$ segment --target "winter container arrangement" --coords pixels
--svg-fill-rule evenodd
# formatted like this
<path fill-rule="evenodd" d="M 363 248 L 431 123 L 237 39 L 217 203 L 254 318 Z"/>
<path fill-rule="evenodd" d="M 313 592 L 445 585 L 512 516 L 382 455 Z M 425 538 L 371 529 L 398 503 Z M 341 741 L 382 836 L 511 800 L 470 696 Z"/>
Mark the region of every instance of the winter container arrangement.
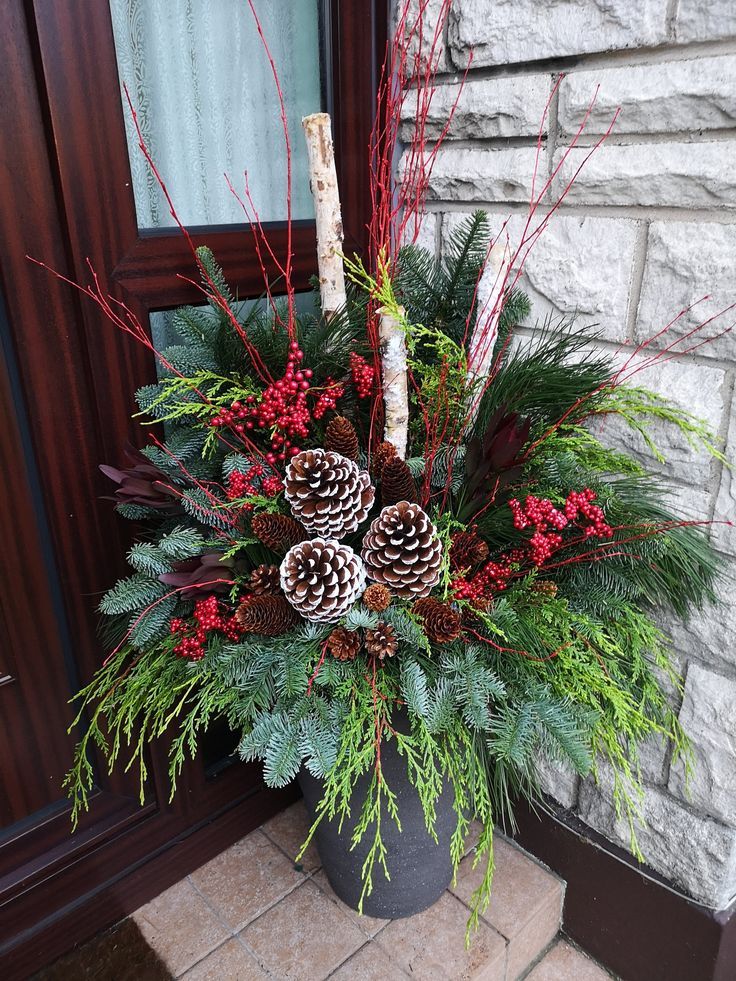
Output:
<path fill-rule="evenodd" d="M 597 421 L 616 415 L 648 440 L 648 424 L 664 420 L 718 453 L 704 424 L 630 379 L 657 359 L 685 350 L 690 340 L 628 349 L 615 357 L 594 348 L 595 332 L 561 320 L 519 332 L 531 310 L 516 286 L 526 256 L 567 192 L 548 200 L 556 170 L 531 197 L 525 231 L 515 244 L 479 211 L 454 228 L 439 259 L 415 244 L 436 149 L 423 138 L 447 3 L 433 37 L 421 37 L 426 0 L 401 9 L 383 70 L 369 159 L 374 203 L 367 255 L 344 257 L 328 116 L 305 119 L 317 221 L 320 279 L 313 312 L 298 312 L 288 256 L 270 256 L 281 272 L 278 285 L 264 279 L 265 300 L 243 315 L 209 250 L 191 247 L 208 306 L 181 308 L 173 319 L 177 342 L 157 352 L 159 381 L 136 392 L 137 409 L 152 424 L 147 444 L 118 468 L 106 467 L 121 516 L 136 522 L 137 540 L 127 556 L 132 571 L 102 598 L 112 650 L 80 697 L 84 726 L 67 784 L 78 814 L 93 784 L 92 752 L 116 766 L 137 762 L 145 779 L 144 753 L 150 740 L 169 734 L 172 788 L 185 757 L 197 753 L 199 735 L 221 717 L 239 734 L 239 755 L 262 762 L 265 782 L 277 788 L 299 778 L 327 874 L 339 895 L 356 908 L 381 916 L 410 915 L 438 899 L 461 859 L 472 821 L 482 826 L 474 856 L 487 867 L 470 924 L 487 902 L 492 882 L 494 825 L 511 822 L 518 798 L 540 799 L 539 768 L 548 760 L 587 775 L 602 758 L 614 770 L 616 804 L 633 825 L 639 805 L 638 747 L 656 733 L 687 756 L 687 741 L 666 692 L 681 684 L 654 616 L 665 605 L 682 615 L 711 598 L 718 567 L 702 522 L 682 519 L 668 503 L 665 485 L 631 456 L 604 444 Z M 83 289 L 125 331 L 153 350 L 148 333 L 128 310 L 93 285 Z M 411 89 L 415 131 L 394 182 L 399 125 Z M 254 220 L 253 231 L 263 255 L 270 248 L 263 228 Z M 141 139 L 152 173 L 163 183 Z"/>

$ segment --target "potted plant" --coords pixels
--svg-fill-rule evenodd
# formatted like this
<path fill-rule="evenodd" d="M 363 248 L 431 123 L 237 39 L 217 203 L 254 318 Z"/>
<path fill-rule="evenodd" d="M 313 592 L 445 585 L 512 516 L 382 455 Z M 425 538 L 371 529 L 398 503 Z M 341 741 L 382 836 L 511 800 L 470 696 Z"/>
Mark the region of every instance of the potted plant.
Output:
<path fill-rule="evenodd" d="M 668 506 L 661 483 L 629 455 L 606 446 L 588 421 L 616 414 L 646 435 L 648 422 L 664 419 L 711 448 L 713 439 L 699 420 L 628 380 L 658 355 L 635 349 L 617 362 L 592 346 L 593 331 L 547 322 L 531 336 L 517 333 L 530 305 L 515 285 L 527 251 L 556 208 L 539 211 L 550 182 L 532 199 L 526 231 L 515 247 L 478 211 L 455 229 L 439 261 L 414 243 L 434 154 L 421 137 L 433 90 L 432 55 L 412 54 L 419 28 L 404 9 L 384 71 L 371 156 L 375 201 L 369 255 L 347 259 L 341 253 L 339 207 L 327 116 L 306 119 L 320 252 L 319 299 L 313 312 L 297 313 L 288 255 L 281 263 L 283 298 L 274 297 L 266 277 L 266 301 L 243 316 L 208 249 L 192 249 L 209 307 L 180 309 L 172 320 L 179 341 L 158 352 L 160 379 L 135 393 L 139 411 L 158 427 L 126 467 L 103 469 L 116 485 L 117 510 L 142 528 L 128 557 L 132 570 L 99 604 L 116 636 L 112 651 L 80 697 L 86 724 L 67 783 L 78 813 L 91 791 L 93 747 L 115 765 L 129 757 L 141 766 L 149 740 L 170 733 L 172 794 L 181 764 L 213 719 L 224 718 L 240 735 L 239 754 L 262 761 L 265 781 L 275 787 L 300 779 L 327 875 L 338 893 L 352 906 L 378 916 L 406 916 L 431 904 L 446 887 L 463 854 L 472 821 L 480 825 L 475 859 L 487 863 L 473 918 L 489 899 L 494 825 L 511 820 L 518 797 L 539 798 L 539 761 L 553 759 L 587 775 L 602 757 L 614 768 L 616 803 L 633 821 L 637 811 L 639 745 L 656 733 L 687 755 L 687 742 L 665 691 L 679 682 L 654 614 L 668 604 L 681 614 L 711 598 L 718 566 L 701 523 L 681 518 Z M 389 189 L 406 89 L 414 82 L 417 125 L 400 183 Z M 115 308 L 93 286 L 86 290 L 123 328 L 151 348 L 147 333 L 129 312 Z"/>

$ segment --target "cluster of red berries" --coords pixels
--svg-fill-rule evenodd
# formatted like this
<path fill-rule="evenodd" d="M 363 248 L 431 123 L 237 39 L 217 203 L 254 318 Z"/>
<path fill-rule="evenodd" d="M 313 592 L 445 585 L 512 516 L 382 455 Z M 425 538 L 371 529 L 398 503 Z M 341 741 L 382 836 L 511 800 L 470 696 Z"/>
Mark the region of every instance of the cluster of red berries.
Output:
<path fill-rule="evenodd" d="M 263 465 L 254 462 L 244 473 L 240 471 L 233 471 L 229 476 L 227 493 L 228 499 L 233 500 L 260 494 L 266 497 L 275 497 L 283 488 L 283 483 L 280 477 L 274 474 L 264 476 L 265 471 Z M 243 510 L 253 510 L 253 504 L 247 503 L 243 506 Z M 255 482 L 260 480 L 260 486 Z"/>
<path fill-rule="evenodd" d="M 603 510 L 599 506 L 592 503 L 597 495 L 588 487 L 579 492 L 573 491 L 567 497 L 564 510 L 568 519 L 581 525 L 581 515 L 590 523 L 583 529 L 586 537 L 610 537 L 613 533 L 612 527 L 606 522 Z"/>
<path fill-rule="evenodd" d="M 512 512 L 514 528 L 518 530 L 523 530 L 533 525 L 537 530 L 546 531 L 547 525 L 551 525 L 554 529 L 561 530 L 568 524 L 568 519 L 564 513 L 560 511 L 546 498 L 540 499 L 532 495 L 528 495 L 523 507 L 517 499 L 509 500 L 509 507 Z"/>
<path fill-rule="evenodd" d="M 321 419 L 327 411 L 335 409 L 339 399 L 343 397 L 345 390 L 344 385 L 336 382 L 329 377 L 325 383 L 325 388 L 319 396 L 312 411 L 314 419 Z"/>
<path fill-rule="evenodd" d="M 522 549 L 513 549 L 507 553 L 503 554 L 496 560 L 488 561 L 471 579 L 465 579 L 461 576 L 452 581 L 451 586 L 456 599 L 464 599 L 478 606 L 488 596 L 489 592 L 497 592 L 506 589 L 510 579 L 526 556 Z"/>
<path fill-rule="evenodd" d="M 212 427 L 229 427 L 239 435 L 255 429 L 266 429 L 272 432 L 271 449 L 265 456 L 267 463 L 272 464 L 298 454 L 301 448 L 293 443 L 293 439 L 304 439 L 308 434 L 311 418 L 307 403 L 307 397 L 313 372 L 308 368 L 300 369 L 299 364 L 305 355 L 296 341 L 291 341 L 284 376 L 266 388 L 258 401 L 254 395 L 247 396 L 244 403 L 235 400 L 229 408 L 224 407 L 209 421 Z"/>
<path fill-rule="evenodd" d="M 559 510 L 547 499 L 540 499 L 532 495 L 528 496 L 523 506 L 516 498 L 509 501 L 509 506 L 512 512 L 514 528 L 521 530 L 532 527 L 534 531 L 528 543 L 529 557 L 533 565 L 540 566 L 550 558 L 555 551 L 561 547 L 564 538 L 558 533 L 573 522 L 582 530 L 585 537 L 609 537 L 613 532 L 600 507 L 592 503 L 596 496 L 590 488 L 585 488 L 581 491 L 573 491 L 568 494 L 563 510 Z M 550 532 L 550 527 L 556 530 Z"/>
<path fill-rule="evenodd" d="M 174 648 L 174 653 L 179 657 L 198 662 L 204 657 L 206 644 L 209 636 L 213 631 L 220 631 L 228 640 L 235 641 L 244 633 L 234 615 L 228 615 L 215 596 L 211 595 L 196 601 L 192 620 L 188 621 L 178 618 L 172 618 L 170 625 L 171 634 L 178 637 L 178 642 Z"/>
<path fill-rule="evenodd" d="M 375 368 L 367 362 L 365 358 L 352 351 L 350 357 L 350 361 L 351 379 L 359 399 L 369 398 L 373 392 L 375 377 Z"/>

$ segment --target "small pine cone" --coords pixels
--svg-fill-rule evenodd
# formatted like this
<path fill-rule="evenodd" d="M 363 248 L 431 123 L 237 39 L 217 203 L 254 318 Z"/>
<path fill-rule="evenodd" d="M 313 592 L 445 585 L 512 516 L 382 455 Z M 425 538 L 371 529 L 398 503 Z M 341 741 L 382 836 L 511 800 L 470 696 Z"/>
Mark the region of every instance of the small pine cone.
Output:
<path fill-rule="evenodd" d="M 416 483 L 407 464 L 399 456 L 394 456 L 386 462 L 383 468 L 381 478 L 381 498 L 383 506 L 395 504 L 401 501 L 418 502 L 418 497 Z"/>
<path fill-rule="evenodd" d="M 276 595 L 280 594 L 280 578 L 278 566 L 262 564 L 257 567 L 251 572 L 248 583 L 248 587 L 251 593 L 255 595 Z"/>
<path fill-rule="evenodd" d="M 353 461 L 357 460 L 359 452 L 359 443 L 356 431 L 352 423 L 343 416 L 335 416 L 327 426 L 325 434 L 325 449 L 342 455 Z"/>
<path fill-rule="evenodd" d="M 455 570 L 466 570 L 481 564 L 488 558 L 489 552 L 488 544 L 474 531 L 460 531 L 452 534 L 450 553 L 450 565 Z"/>
<path fill-rule="evenodd" d="M 539 580 L 534 584 L 533 588 L 535 592 L 549 598 L 556 598 L 558 591 L 558 586 L 554 581 L 548 580 Z"/>
<path fill-rule="evenodd" d="M 365 536 L 361 554 L 369 577 L 389 588 L 391 592 L 401 598 L 416 599 L 428 595 L 439 581 L 442 552 L 442 546 L 431 520 L 418 504 L 403 501 L 384 508 L 371 524 Z"/>
<path fill-rule="evenodd" d="M 394 628 L 389 624 L 380 620 L 374 629 L 366 629 L 364 642 L 366 650 L 369 654 L 383 661 L 387 657 L 392 657 L 396 654 L 398 647 L 398 640 L 396 636 Z"/>
<path fill-rule="evenodd" d="M 275 552 L 285 552 L 294 545 L 302 541 L 308 537 L 304 527 L 292 517 L 286 515 L 274 513 L 259 513 L 252 518 L 251 529 L 258 540 Z"/>
<path fill-rule="evenodd" d="M 359 469 L 356 463 L 341 454 L 320 449 L 302 451 L 293 458 L 287 468 L 284 483 L 285 495 L 291 506 L 293 514 L 311 534 L 328 538 L 341 538 L 357 529 L 360 523 L 365 520 L 374 500 L 374 490 L 368 473 Z"/>
<path fill-rule="evenodd" d="M 381 480 L 383 469 L 388 461 L 396 456 L 396 448 L 393 443 L 386 441 L 379 444 L 373 452 L 371 456 L 370 467 L 371 472 L 375 478 Z"/>
<path fill-rule="evenodd" d="M 306 619 L 312 621 L 333 622 L 343 615 L 362 594 L 365 583 L 365 569 L 361 560 L 350 547 L 331 540 L 314 539 L 300 543 L 289 550 L 280 567 L 281 586 L 288 602 Z"/>
<path fill-rule="evenodd" d="M 425 633 L 431 642 L 439 644 L 448 643 L 460 637 L 462 626 L 461 615 L 448 604 L 431 597 L 424 597 L 415 602 L 412 609 L 422 622 Z"/>
<path fill-rule="evenodd" d="M 361 647 L 361 641 L 359 633 L 343 627 L 336 627 L 327 638 L 327 647 L 333 657 L 339 660 L 353 660 L 359 652 Z"/>
<path fill-rule="evenodd" d="M 298 617 L 296 612 L 283 596 L 265 595 L 248 595 L 242 600 L 236 613 L 235 618 L 245 632 L 267 636 L 280 636 L 297 624 Z"/>
<path fill-rule="evenodd" d="M 387 608 L 391 602 L 391 593 L 385 586 L 379 583 L 373 583 L 367 587 L 362 597 L 362 601 L 367 608 L 374 612 L 381 612 Z"/>

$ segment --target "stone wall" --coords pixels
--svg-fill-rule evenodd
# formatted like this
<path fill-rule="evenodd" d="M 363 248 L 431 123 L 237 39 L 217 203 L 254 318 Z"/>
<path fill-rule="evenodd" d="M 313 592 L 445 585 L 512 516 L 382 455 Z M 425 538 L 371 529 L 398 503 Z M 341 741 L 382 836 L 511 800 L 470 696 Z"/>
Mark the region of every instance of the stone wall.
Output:
<path fill-rule="evenodd" d="M 436 249 L 460 215 L 482 205 L 493 217 L 497 231 L 510 214 L 509 233 L 517 233 L 530 195 L 536 133 L 556 76 L 566 73 L 549 111 L 542 165 L 548 175 L 580 124 L 597 84 L 601 90 L 579 146 L 570 156 L 552 190 L 559 190 L 609 124 L 616 105 L 622 109 L 614 134 L 584 167 L 567 199 L 529 258 L 522 284 L 532 298 L 536 315 L 577 312 L 583 321 L 598 323 L 610 350 L 648 338 L 693 300 L 712 293 L 676 328 L 683 333 L 717 309 L 736 300 L 736 1 L 728 0 L 572 0 L 454 0 L 443 53 L 441 84 L 428 132 L 436 136 L 457 93 L 458 75 L 474 52 L 467 85 L 432 178 L 423 242 Z M 689 623 L 665 622 L 687 681 L 679 713 L 692 738 L 697 765 L 689 788 L 661 745 L 648 746 L 644 763 L 647 826 L 639 840 L 650 864 L 701 902 L 723 909 L 736 895 L 736 608 L 727 585 L 722 607 L 693 616 Z M 706 419 L 736 459 L 736 416 L 733 399 L 736 332 L 681 359 L 667 362 L 638 378 Z M 734 518 L 736 478 L 718 462 L 664 430 L 659 434 L 683 509 L 708 518 Z M 552 771 L 544 777 L 551 792 L 590 825 L 625 846 L 629 829 L 616 816 L 605 771 L 598 786 Z M 736 572 L 736 528 L 714 527 L 713 538 L 731 572 Z M 629 435 L 628 447 L 643 454 L 643 447 Z"/>

